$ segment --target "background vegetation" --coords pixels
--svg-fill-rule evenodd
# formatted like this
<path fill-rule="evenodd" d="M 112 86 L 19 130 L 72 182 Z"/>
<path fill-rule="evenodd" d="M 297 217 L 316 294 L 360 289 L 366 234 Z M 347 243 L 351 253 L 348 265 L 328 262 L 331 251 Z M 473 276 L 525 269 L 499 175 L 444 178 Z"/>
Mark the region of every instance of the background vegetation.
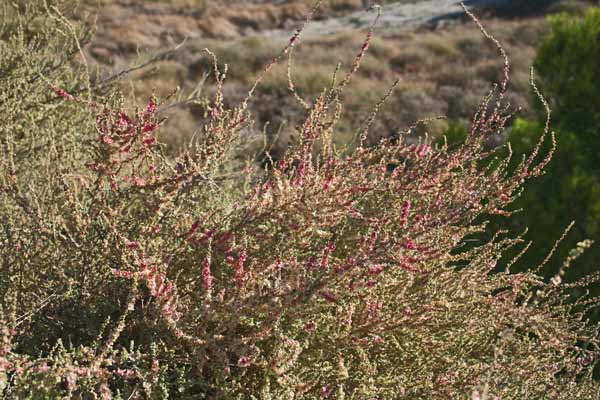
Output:
<path fill-rule="evenodd" d="M 552 112 L 552 125 L 557 134 L 558 149 L 544 176 L 529 185 L 515 204 L 515 209 L 525 209 L 508 222 L 499 220 L 497 225 L 520 231 L 528 227 L 529 231 L 525 237 L 535 243 L 534 247 L 524 255 L 517 268 L 525 269 L 545 258 L 564 229 L 573 221 L 574 225 L 564 240 L 565 247 L 559 248 L 544 270 L 545 276 L 551 276 L 559 270 L 569 248 L 585 238 L 600 238 L 600 175 L 598 153 L 598 134 L 600 126 L 597 119 L 598 107 L 595 99 L 600 93 L 600 89 L 592 73 L 599 68 L 597 57 L 590 55 L 597 51 L 597 37 L 600 21 L 598 9 L 592 8 L 582 16 L 560 14 L 550 18 L 551 29 L 539 46 L 534 65 L 540 76 L 540 87 L 548 96 Z M 530 153 L 543 129 L 545 116 L 540 108 L 536 107 L 538 113 L 537 118 L 517 118 L 506 140 L 511 144 L 517 158 Z M 598 246 L 592 246 L 582 259 L 580 264 L 562 278 L 569 280 L 600 271 Z M 591 291 L 598 293 L 597 285 Z"/>

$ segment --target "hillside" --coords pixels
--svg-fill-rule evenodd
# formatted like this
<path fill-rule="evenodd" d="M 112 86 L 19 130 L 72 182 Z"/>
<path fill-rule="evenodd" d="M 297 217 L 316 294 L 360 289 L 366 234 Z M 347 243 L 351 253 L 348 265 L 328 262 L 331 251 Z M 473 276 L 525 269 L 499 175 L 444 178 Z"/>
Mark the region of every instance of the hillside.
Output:
<path fill-rule="evenodd" d="M 263 67 L 284 45 L 309 12 L 312 2 L 307 0 L 273 1 L 212 2 L 193 0 L 178 0 L 167 2 L 105 1 L 99 6 L 88 8 L 98 13 L 96 39 L 86 50 L 90 58 L 102 66 L 102 77 L 141 63 L 158 54 L 159 61 L 132 74 L 131 95 L 143 101 L 154 89 L 160 95 L 166 95 L 176 87 L 182 88 L 183 98 L 194 91 L 211 71 L 211 62 L 202 49 L 211 48 L 229 69 L 226 91 L 231 102 L 244 95 L 253 79 Z M 481 97 L 501 74 L 501 62 L 493 46 L 486 42 L 475 25 L 464 20 L 457 0 L 427 0 L 423 1 L 388 1 L 382 8 L 382 15 L 375 28 L 375 37 L 356 81 L 349 90 L 344 121 L 337 142 L 345 142 L 358 129 L 366 113 L 397 77 L 402 80 L 392 100 L 382 112 L 376 131 L 381 136 L 389 136 L 411 125 L 420 117 L 445 115 L 452 121 L 466 121 Z M 293 73 L 300 94 L 309 98 L 330 81 L 336 62 L 348 62 L 360 48 L 367 28 L 375 19 L 375 12 L 362 10 L 361 0 L 334 0 L 323 4 L 304 33 L 305 39 L 296 51 Z M 529 68 L 540 37 L 547 28 L 544 13 L 567 9 L 584 9 L 585 2 L 541 2 L 537 8 L 512 1 L 467 1 L 468 6 L 484 17 L 489 28 L 505 46 L 514 66 L 510 96 L 515 105 L 527 107 L 529 96 Z M 302 112 L 281 87 L 286 74 L 284 67 L 273 71 L 259 91 L 253 107 L 257 115 L 256 133 L 263 131 L 264 124 L 271 123 L 266 131 L 271 138 L 282 130 L 284 140 L 271 146 L 280 149 L 293 133 L 293 124 L 302 118 Z M 203 112 L 197 106 L 186 104 L 171 108 L 173 118 L 167 125 L 168 137 L 163 139 L 176 146 L 192 134 Z M 429 130 L 436 135 L 446 127 L 447 123 L 437 122 Z M 277 111 L 260 107 L 276 100 L 282 105 Z M 181 45 L 176 52 L 164 54 L 160 52 Z M 208 80 L 201 85 L 205 93 L 211 88 Z"/>

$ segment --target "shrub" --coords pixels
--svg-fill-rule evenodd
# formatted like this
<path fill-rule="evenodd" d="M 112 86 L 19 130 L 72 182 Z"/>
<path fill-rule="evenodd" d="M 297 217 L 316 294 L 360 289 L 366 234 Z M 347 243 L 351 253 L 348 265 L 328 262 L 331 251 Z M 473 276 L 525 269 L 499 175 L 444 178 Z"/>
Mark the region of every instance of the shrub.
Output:
<path fill-rule="evenodd" d="M 496 226 L 508 228 L 512 231 L 521 231 L 526 227 L 530 228 L 525 239 L 532 240 L 535 245 L 522 259 L 516 268 L 521 269 L 528 268 L 546 257 L 547 253 L 552 249 L 556 239 L 572 221 L 573 227 L 566 238 L 563 246 L 540 273 L 551 278 L 561 267 L 562 261 L 567 255 L 568 249 L 586 238 L 596 238 L 600 232 L 600 181 L 598 175 L 587 167 L 588 154 L 577 135 L 562 130 L 557 136 L 558 149 L 545 174 L 526 188 L 512 208 L 517 209 L 521 208 L 529 211 L 520 213 L 508 221 L 502 221 Z M 538 121 L 517 119 L 508 137 L 517 157 L 527 153 L 534 146 L 543 128 Z M 595 245 L 583 256 L 581 265 L 569 272 L 567 279 L 575 279 L 595 272 L 599 269 L 594 261 L 598 255 L 598 249 Z M 594 293 L 598 294 L 598 285 L 591 288 Z M 596 320 L 599 316 L 597 310 L 593 313 Z"/>
<path fill-rule="evenodd" d="M 222 64 L 219 68 L 223 69 L 224 65 L 228 65 L 228 78 L 235 80 L 239 80 L 243 82 L 252 82 L 252 77 L 268 62 L 271 57 L 271 48 L 263 41 L 258 37 L 249 37 L 239 43 L 235 43 L 218 48 L 215 53 Z M 212 62 L 205 57 L 201 57 L 198 61 L 191 66 L 192 70 L 202 72 L 209 72 L 212 68 Z"/>
<path fill-rule="evenodd" d="M 598 166 L 598 127 L 600 127 L 600 84 L 596 78 L 600 64 L 600 60 L 595 56 L 600 50 L 600 44 L 597 39 L 600 32 L 600 8 L 590 8 L 582 18 L 567 14 L 560 14 L 550 18 L 552 28 L 549 36 L 539 49 L 535 64 L 537 69 L 542 77 L 541 88 L 551 96 L 550 104 L 553 110 L 553 117 L 563 130 L 574 132 L 584 144 L 590 148 L 590 154 L 593 158 L 594 165 Z"/>
<path fill-rule="evenodd" d="M 87 141 L 85 124 L 59 160 L 53 147 L 33 157 L 16 157 L 18 139 L 5 132 L 0 177 L 2 279 L 0 285 L 2 312 L 0 379 L 5 396 L 23 398 L 91 397 L 112 398 L 408 398 L 591 398 L 599 390 L 589 377 L 597 355 L 597 327 L 585 323 L 585 314 L 594 301 L 567 304 L 569 286 L 543 280 L 534 273 L 490 273 L 506 250 L 522 242 L 498 232 L 490 241 L 461 252 L 464 240 L 486 228 L 486 217 L 504 213 L 525 180 L 538 176 L 551 155 L 536 163 L 537 149 L 520 163 L 513 174 L 507 174 L 508 158 L 484 167 L 482 161 L 494 156 L 482 148 L 487 136 L 503 129 L 507 120 L 502 103 L 504 84 L 483 103 L 463 144 L 453 147 L 407 142 L 401 137 L 365 148 L 370 118 L 352 150 L 340 151 L 330 141 L 342 105 L 339 100 L 355 69 L 343 73 L 310 104 L 299 130 L 301 140 L 264 170 L 232 168 L 231 159 L 250 120 L 247 107 L 252 95 L 236 107 L 225 107 L 222 95 L 223 78 L 214 59 L 217 90 L 200 133 L 189 150 L 176 159 L 165 158 L 154 135 L 162 124 L 156 113 L 163 103 L 152 98 L 146 106 L 131 113 L 116 101 L 88 98 L 57 88 L 54 96 L 35 100 L 39 107 L 89 109 L 96 113 L 94 137 Z M 48 142 L 59 147 L 63 140 L 48 116 Z M 369 44 L 370 32 L 354 63 L 357 68 Z M 296 35 L 279 56 L 285 55 L 298 40 Z M 594 276 L 578 285 L 593 284 Z M 47 185 L 30 185 L 48 179 Z M 11 114 L 17 122 L 23 114 Z"/>
<path fill-rule="evenodd" d="M 546 269 L 541 272 L 550 277 L 559 270 L 569 247 L 586 238 L 597 238 L 600 233 L 600 181 L 598 133 L 600 129 L 600 86 L 594 76 L 600 67 L 598 59 L 593 55 L 599 51 L 597 38 L 600 31 L 600 9 L 591 7 L 584 16 L 561 14 L 550 18 L 551 30 L 540 47 L 535 62 L 536 68 L 540 74 L 540 88 L 549 95 L 553 121 L 557 129 L 558 150 L 545 175 L 528 186 L 514 207 L 527 210 L 508 222 L 512 229 L 519 230 L 529 227 L 528 239 L 534 240 L 535 246 L 523 257 L 521 267 L 526 268 L 543 259 L 553 246 L 556 239 L 571 221 L 575 221 L 574 227 L 565 240 L 565 248 L 558 250 L 557 256 L 550 260 Z M 540 108 L 539 120 L 518 119 L 508 137 L 517 158 L 530 152 L 534 147 L 542 131 L 545 117 Z M 569 274 L 574 278 L 598 271 L 597 259 L 600 254 L 596 245 L 584 257 L 584 263 Z M 600 316 L 596 311 L 595 318 L 599 320 Z"/>

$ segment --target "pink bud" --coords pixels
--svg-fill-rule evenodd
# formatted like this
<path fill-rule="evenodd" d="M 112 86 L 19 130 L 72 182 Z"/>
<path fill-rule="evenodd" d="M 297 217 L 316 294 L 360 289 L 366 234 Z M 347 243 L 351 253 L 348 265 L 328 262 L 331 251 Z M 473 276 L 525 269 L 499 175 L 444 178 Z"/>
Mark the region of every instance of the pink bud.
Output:
<path fill-rule="evenodd" d="M 73 99 L 73 96 L 66 92 L 66 91 L 62 89 L 58 89 L 54 92 L 59 96 L 63 98 L 72 99 Z"/>
<path fill-rule="evenodd" d="M 204 262 L 203 271 L 203 279 L 204 287 L 206 291 L 210 291 L 212 287 L 212 280 L 213 278 L 211 274 L 210 266 L 211 262 L 211 258 L 210 255 L 207 255 Z"/>
<path fill-rule="evenodd" d="M 152 114 L 154 113 L 156 109 L 156 105 L 154 101 L 152 100 L 151 99 L 147 106 L 147 112 L 148 114 Z"/>
<path fill-rule="evenodd" d="M 143 179 L 138 176 L 134 176 L 133 179 L 133 184 L 136 186 L 141 186 L 145 185 L 145 180 Z"/>
<path fill-rule="evenodd" d="M 408 238 L 403 245 L 404 248 L 408 250 L 412 250 L 416 248 L 416 246 L 412 240 L 413 239 Z"/>
<path fill-rule="evenodd" d="M 237 365 L 240 367 L 244 368 L 250 366 L 251 362 L 251 360 L 250 358 L 246 356 L 243 356 L 239 358 Z"/>
<path fill-rule="evenodd" d="M 158 126 L 154 123 L 152 122 L 148 122 L 143 126 L 142 131 L 144 133 L 146 133 L 154 131 L 157 127 Z M 150 139 L 145 139 L 148 140 Z"/>
<path fill-rule="evenodd" d="M 247 255 L 245 250 L 242 250 L 238 259 L 238 261 L 236 265 L 236 273 L 235 271 L 236 281 L 239 289 L 243 285 L 244 277 L 244 262 L 246 261 Z"/>
<path fill-rule="evenodd" d="M 407 220 L 411 210 L 411 202 L 408 200 L 407 199 L 404 203 L 402 208 L 401 219 L 402 224 L 406 223 Z"/>
<path fill-rule="evenodd" d="M 278 163 L 278 169 L 282 172 L 284 171 L 286 167 L 286 163 L 285 160 L 280 160 Z"/>

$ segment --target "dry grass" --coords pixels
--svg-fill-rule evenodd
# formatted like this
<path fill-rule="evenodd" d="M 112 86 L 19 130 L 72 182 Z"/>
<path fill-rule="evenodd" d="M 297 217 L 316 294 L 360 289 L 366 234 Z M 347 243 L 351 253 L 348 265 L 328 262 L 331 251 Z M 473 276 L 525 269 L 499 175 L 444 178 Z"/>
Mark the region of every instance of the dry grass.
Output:
<path fill-rule="evenodd" d="M 409 126 L 419 117 L 445 115 L 453 119 L 468 119 L 482 96 L 489 90 L 491 81 L 498 81 L 501 76 L 501 62 L 492 46 L 482 41 L 476 28 L 468 25 L 458 25 L 441 32 L 424 32 L 376 38 L 373 43 L 372 50 L 364 60 L 356 80 L 347 90 L 345 98 L 345 113 L 340 126 L 338 141 L 343 143 L 361 126 L 368 111 L 388 89 L 397 76 L 403 80 L 391 100 L 382 111 L 373 135 L 382 137 L 391 135 Z M 350 33 L 301 44 L 295 54 L 295 65 L 292 72 L 298 92 L 307 98 L 315 95 L 330 81 L 336 61 L 351 60 L 360 47 L 364 33 Z M 489 21 L 490 28 L 506 45 L 509 55 L 515 60 L 513 74 L 515 79 L 509 95 L 525 108 L 529 99 L 528 70 L 533 60 L 535 40 L 524 40 L 519 31 L 535 32 L 539 36 L 547 24 L 541 19 L 523 21 Z M 213 48 L 222 61 L 230 65 L 228 86 L 233 93 L 244 93 L 261 68 L 264 61 L 276 53 L 276 45 L 244 41 L 231 44 L 218 45 Z M 265 82 L 254 102 L 258 118 L 257 128 L 261 129 L 266 122 L 271 122 L 271 129 L 276 132 L 284 122 L 290 129 L 303 118 L 302 109 L 282 100 L 289 97 L 285 89 L 285 67 L 273 70 L 273 75 Z M 193 65 L 197 76 L 201 72 L 210 72 L 209 59 L 200 55 Z M 266 107 L 261 111 L 261 104 L 269 104 L 274 100 L 282 105 L 275 110 Z M 431 134 L 437 135 L 446 127 L 443 123 L 429 129 Z M 350 64 L 346 61 L 341 68 L 347 70 Z"/>

